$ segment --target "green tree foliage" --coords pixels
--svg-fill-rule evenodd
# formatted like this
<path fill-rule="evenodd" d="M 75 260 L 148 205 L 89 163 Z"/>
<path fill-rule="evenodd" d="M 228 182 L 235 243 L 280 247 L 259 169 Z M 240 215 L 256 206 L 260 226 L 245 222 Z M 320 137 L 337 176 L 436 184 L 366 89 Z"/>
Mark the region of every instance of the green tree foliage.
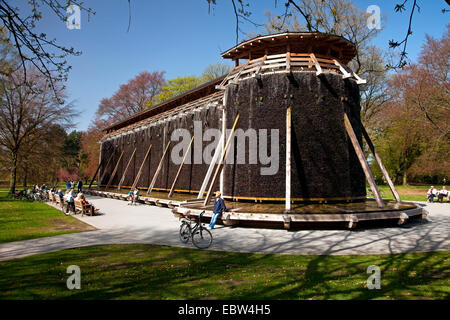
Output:
<path fill-rule="evenodd" d="M 161 93 L 157 97 L 157 101 L 160 102 L 166 101 L 177 96 L 198 86 L 203 83 L 202 77 L 199 77 L 192 75 L 190 76 L 178 77 L 167 81 L 161 88 Z"/>
<path fill-rule="evenodd" d="M 377 143 L 384 159 L 387 159 L 387 167 L 391 174 L 397 177 L 397 181 L 406 184 L 411 180 L 422 180 L 430 182 L 437 182 L 450 176 L 450 161 L 448 157 L 450 149 L 450 121 L 449 123 L 450 105 L 449 61 L 450 55 L 450 25 L 440 40 L 428 36 L 420 54 L 418 63 L 406 66 L 400 71 L 392 76 L 388 83 L 389 101 L 375 117 L 377 125 L 376 137 Z"/>
<path fill-rule="evenodd" d="M 67 16 L 66 10 L 69 5 L 77 5 L 82 11 L 86 12 L 90 15 L 96 13 L 91 9 L 83 6 L 83 1 L 69 0 L 40 0 L 24 1 L 24 7 L 21 11 L 13 1 L 7 0 L 0 0 L 0 41 L 12 46 L 21 66 L 22 78 L 25 84 L 28 79 L 28 70 L 31 65 L 34 71 L 44 77 L 56 96 L 60 93 L 61 82 L 67 80 L 68 74 L 71 67 L 67 65 L 66 57 L 72 55 L 80 55 L 81 53 L 70 47 L 66 47 L 60 44 L 54 39 L 49 39 L 45 33 L 36 32 L 36 26 L 43 18 L 43 11 L 46 11 L 58 18 L 63 26 L 66 22 Z"/>
<path fill-rule="evenodd" d="M 202 81 L 207 82 L 211 81 L 222 76 L 227 74 L 232 70 L 232 66 L 228 64 L 222 62 L 218 62 L 218 63 L 208 65 L 204 70 L 202 74 Z"/>
<path fill-rule="evenodd" d="M 79 167 L 80 163 L 81 139 L 81 132 L 74 130 L 66 136 L 61 147 L 62 159 L 62 166 L 69 169 L 75 167 Z"/>

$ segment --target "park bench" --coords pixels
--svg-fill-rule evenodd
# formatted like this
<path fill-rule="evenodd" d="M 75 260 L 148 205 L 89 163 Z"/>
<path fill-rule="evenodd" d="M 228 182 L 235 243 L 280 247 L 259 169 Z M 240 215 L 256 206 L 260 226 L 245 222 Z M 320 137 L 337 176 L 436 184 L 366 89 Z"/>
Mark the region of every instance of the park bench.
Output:
<path fill-rule="evenodd" d="M 57 193 L 53 193 L 52 191 L 51 195 L 52 194 L 53 203 L 56 204 L 57 204 L 57 198 L 59 198 L 59 195 Z"/>
<path fill-rule="evenodd" d="M 56 204 L 60 206 L 61 208 L 62 206 L 60 197 L 57 193 L 56 195 L 55 193 L 54 198 L 56 200 Z"/>
<path fill-rule="evenodd" d="M 75 205 L 75 209 L 76 213 L 78 211 L 82 213 L 82 215 L 87 214 L 91 214 L 90 205 L 91 204 L 84 204 L 79 200 L 74 200 Z"/>
<path fill-rule="evenodd" d="M 91 204 L 83 204 L 80 200 L 76 200 L 75 198 L 74 202 L 75 206 L 75 210 L 76 212 L 78 211 L 82 213 L 83 216 L 84 214 L 92 216 Z M 94 209 L 95 213 L 96 212 L 100 210 L 97 208 Z"/>

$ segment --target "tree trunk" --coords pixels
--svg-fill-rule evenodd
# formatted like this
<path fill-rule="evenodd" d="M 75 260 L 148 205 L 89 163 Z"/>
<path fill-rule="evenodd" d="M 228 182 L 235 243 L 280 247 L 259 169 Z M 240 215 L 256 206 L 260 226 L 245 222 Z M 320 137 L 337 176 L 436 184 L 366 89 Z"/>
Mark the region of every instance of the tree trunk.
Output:
<path fill-rule="evenodd" d="M 11 170 L 10 185 L 9 195 L 14 195 L 16 187 L 17 169 L 17 153 L 12 153 L 12 158 L 11 156 L 12 164 Z"/>
<path fill-rule="evenodd" d="M 28 170 L 26 165 L 24 168 L 23 184 L 23 187 L 26 191 L 27 187 L 27 172 Z"/>
<path fill-rule="evenodd" d="M 403 173 L 402 185 L 405 186 L 407 185 L 407 172 L 405 169 Z"/>

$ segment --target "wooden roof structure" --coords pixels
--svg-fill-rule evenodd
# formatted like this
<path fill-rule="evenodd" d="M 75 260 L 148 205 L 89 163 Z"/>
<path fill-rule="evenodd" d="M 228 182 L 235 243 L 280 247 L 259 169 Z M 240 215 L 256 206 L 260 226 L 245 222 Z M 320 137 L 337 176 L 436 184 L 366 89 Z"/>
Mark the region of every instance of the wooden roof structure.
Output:
<path fill-rule="evenodd" d="M 149 108 L 150 109 L 145 110 L 103 129 L 106 133 L 110 133 L 131 125 L 141 121 L 152 117 L 158 114 L 163 113 L 188 103 L 192 102 L 196 100 L 210 95 L 218 91 L 215 87 L 222 82 L 226 75 L 224 75 L 190 90 L 183 93 L 171 99 L 165 101 Z"/>
<path fill-rule="evenodd" d="M 325 63 L 324 67 L 328 66 L 335 69 L 341 70 L 345 77 L 351 77 L 350 73 L 345 71 L 345 66 L 341 66 L 338 62 L 330 61 L 321 58 L 334 58 L 346 65 L 356 54 L 356 50 L 354 44 L 343 37 L 321 33 L 297 32 L 285 32 L 271 35 L 259 36 L 243 42 L 221 54 L 224 59 L 233 59 L 238 67 L 240 59 L 247 59 L 258 62 L 258 60 L 265 59 L 270 55 L 265 63 L 278 62 L 279 58 L 286 58 L 286 53 L 290 54 L 292 51 L 292 60 L 302 60 L 302 55 L 307 54 L 309 60 L 309 54 L 314 55 L 318 55 L 318 64 Z M 112 125 L 102 130 L 107 134 L 129 126 L 181 106 L 210 95 L 224 88 L 224 82 L 228 82 L 230 76 L 235 77 L 234 73 L 239 72 L 241 68 L 235 68 L 231 73 L 208 82 L 168 100 L 147 109 Z M 252 65 L 247 63 L 244 73 L 248 71 L 253 75 Z M 293 65 L 298 64 L 306 64 L 303 62 L 293 62 Z M 294 57 L 296 51 L 299 57 Z M 310 61 L 305 63 L 311 65 Z M 316 62 L 315 57 L 311 58 Z M 278 59 L 269 59 L 274 58 L 278 57 Z M 273 64 L 269 66 L 272 68 Z"/>
<path fill-rule="evenodd" d="M 244 41 L 232 48 L 226 51 L 221 54 L 224 59 L 231 59 L 236 62 L 240 59 L 254 59 L 262 57 L 266 55 L 272 55 L 286 53 L 287 46 L 290 52 L 303 53 L 312 53 L 335 58 L 346 64 L 356 55 L 356 49 L 354 44 L 348 40 L 340 36 L 314 32 L 285 32 L 282 33 L 260 36 Z"/>

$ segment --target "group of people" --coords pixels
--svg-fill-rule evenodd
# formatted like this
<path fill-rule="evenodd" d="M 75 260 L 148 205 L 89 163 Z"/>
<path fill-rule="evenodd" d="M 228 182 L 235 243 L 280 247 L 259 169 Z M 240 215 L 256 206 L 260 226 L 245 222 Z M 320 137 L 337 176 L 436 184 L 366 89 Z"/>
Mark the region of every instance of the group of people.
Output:
<path fill-rule="evenodd" d="M 66 190 L 75 189 L 75 182 L 73 181 L 66 181 Z M 82 193 L 82 190 L 83 184 L 81 180 L 79 180 L 76 184 L 77 189 L 77 193 Z"/>
<path fill-rule="evenodd" d="M 64 205 L 66 205 L 66 209 L 65 212 L 67 215 L 71 212 L 75 213 L 75 200 L 79 201 L 84 205 L 86 205 L 89 209 L 91 213 L 91 215 L 94 215 L 96 208 L 91 204 L 87 201 L 83 193 L 79 192 L 80 193 L 76 194 L 73 188 L 67 189 L 65 193 L 63 193 L 61 189 L 58 190 L 56 195 L 59 196 L 61 205 L 61 209 L 64 210 Z"/>
<path fill-rule="evenodd" d="M 128 205 L 135 205 L 139 198 L 139 192 L 138 188 L 134 188 L 128 192 Z"/>
<path fill-rule="evenodd" d="M 437 198 L 437 202 L 443 202 L 444 199 L 447 199 L 447 201 L 450 201 L 450 193 L 447 189 L 446 186 L 443 186 L 441 190 L 436 189 L 434 186 L 432 186 L 428 189 L 427 194 L 427 202 L 434 202 L 434 199 Z"/>

